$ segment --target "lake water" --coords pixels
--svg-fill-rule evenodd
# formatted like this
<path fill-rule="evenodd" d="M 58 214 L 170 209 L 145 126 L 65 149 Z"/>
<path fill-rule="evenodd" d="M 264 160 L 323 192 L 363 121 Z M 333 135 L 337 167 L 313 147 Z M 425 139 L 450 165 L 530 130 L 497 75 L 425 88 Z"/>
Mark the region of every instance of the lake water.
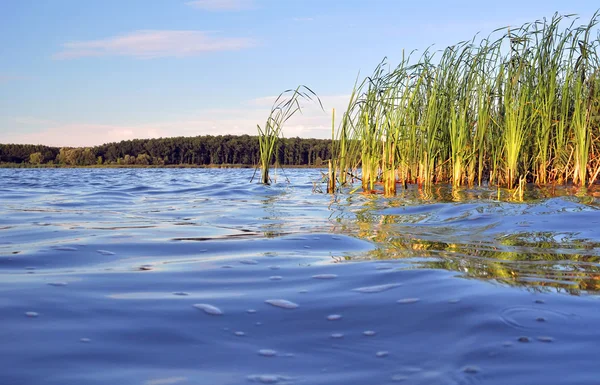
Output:
<path fill-rule="evenodd" d="M 462 190 L 453 194 L 440 186 L 427 194 L 412 187 L 392 199 L 348 193 L 332 196 L 313 192 L 320 170 L 285 170 L 271 187 L 249 182 L 253 170 L 143 169 L 94 169 L 18 170 L 2 169 L 0 177 L 0 385 L 138 384 L 142 385 L 197 384 L 342 384 L 347 385 L 424 384 L 600 384 L 600 365 L 596 355 L 600 338 L 600 204 L 595 196 L 574 197 L 570 191 L 532 191 L 523 203 L 511 202 L 508 192 L 491 189 Z"/>

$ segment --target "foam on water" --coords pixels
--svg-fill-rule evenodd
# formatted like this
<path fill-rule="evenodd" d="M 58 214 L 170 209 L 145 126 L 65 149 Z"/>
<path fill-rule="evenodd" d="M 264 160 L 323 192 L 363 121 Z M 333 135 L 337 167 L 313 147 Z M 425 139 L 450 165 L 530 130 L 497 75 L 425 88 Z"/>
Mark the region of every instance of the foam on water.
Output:
<path fill-rule="evenodd" d="M 384 285 L 379 285 L 364 287 L 356 288 L 352 290 L 358 292 L 363 293 L 378 293 L 396 288 L 401 286 L 403 284 L 382 284 Z"/>
<path fill-rule="evenodd" d="M 312 278 L 317 279 L 333 279 L 337 278 L 337 275 L 335 274 L 316 274 L 318 275 L 313 275 Z"/>
<path fill-rule="evenodd" d="M 299 307 L 299 305 L 293 302 L 287 300 L 281 299 L 269 299 L 264 302 L 275 307 L 277 307 L 285 309 L 295 309 Z"/>
<path fill-rule="evenodd" d="M 277 353 L 275 350 L 269 349 L 262 349 L 258 351 L 258 353 L 259 355 L 267 357 L 272 357 L 277 355 Z"/>
<path fill-rule="evenodd" d="M 209 304 L 195 304 L 193 305 L 196 309 L 203 310 L 206 314 L 213 315 L 223 315 L 223 311 L 217 307 Z"/>

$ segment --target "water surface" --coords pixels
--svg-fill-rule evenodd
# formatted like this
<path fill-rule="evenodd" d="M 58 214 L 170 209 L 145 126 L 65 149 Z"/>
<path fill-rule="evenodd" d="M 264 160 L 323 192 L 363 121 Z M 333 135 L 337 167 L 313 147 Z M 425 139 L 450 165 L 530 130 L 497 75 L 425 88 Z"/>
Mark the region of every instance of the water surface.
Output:
<path fill-rule="evenodd" d="M 271 187 L 249 182 L 253 170 L 125 169 L 63 169 L 45 170 L 3 169 L 0 178 L 0 384 L 291 384 L 599 384 L 600 371 L 595 354 L 600 337 L 600 264 L 599 204 L 593 196 L 574 197 L 570 191 L 532 191 L 524 202 L 511 201 L 508 192 L 489 189 L 467 189 L 452 193 L 442 187 L 426 193 L 413 187 L 394 198 L 356 194 L 329 195 L 313 193 L 320 170 L 286 170 Z"/>

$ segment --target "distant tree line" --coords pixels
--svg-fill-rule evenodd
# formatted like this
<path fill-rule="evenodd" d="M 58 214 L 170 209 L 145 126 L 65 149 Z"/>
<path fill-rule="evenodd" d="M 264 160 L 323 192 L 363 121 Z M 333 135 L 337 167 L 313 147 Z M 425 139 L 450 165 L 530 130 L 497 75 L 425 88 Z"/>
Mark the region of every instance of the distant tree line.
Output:
<path fill-rule="evenodd" d="M 0 144 L 0 163 L 52 164 L 74 166 L 109 165 L 219 165 L 228 164 L 257 165 L 259 158 L 258 137 L 246 135 L 239 136 L 227 135 L 214 136 L 181 137 L 152 139 L 137 139 L 105 144 L 93 147 L 78 148 L 66 147 L 60 148 L 40 145 Z M 331 158 L 331 140 L 294 138 L 284 138 L 278 142 L 274 161 L 282 165 L 313 166 L 321 166 L 326 160 Z"/>

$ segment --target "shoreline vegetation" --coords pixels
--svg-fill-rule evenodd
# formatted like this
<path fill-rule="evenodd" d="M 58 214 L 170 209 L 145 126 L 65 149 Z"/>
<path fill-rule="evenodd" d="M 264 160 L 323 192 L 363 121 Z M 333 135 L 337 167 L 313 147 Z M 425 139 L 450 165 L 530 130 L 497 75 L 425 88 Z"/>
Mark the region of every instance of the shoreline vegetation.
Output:
<path fill-rule="evenodd" d="M 367 193 L 375 191 L 375 185 L 383 185 L 384 195 L 395 195 L 397 183 L 406 186 L 409 182 L 429 189 L 433 184 L 450 184 L 454 187 L 481 185 L 504 187 L 522 191 L 525 184 L 549 185 L 576 185 L 584 188 L 595 183 L 600 175 L 600 33 L 597 28 L 599 15 L 597 11 L 587 23 L 577 26 L 580 21 L 572 15 L 558 15 L 514 28 L 499 28 L 486 38 L 475 37 L 437 52 L 428 49 L 414 61 L 415 54 L 404 55 L 396 67 L 389 66 L 385 58 L 376 68 L 372 75 L 355 84 L 348 107 L 334 133 L 330 186 L 345 186 L 345 175 L 361 175 L 363 190 Z"/>
<path fill-rule="evenodd" d="M 50 168 L 59 169 L 73 169 L 77 168 L 86 169 L 123 168 L 134 168 L 179 169 L 186 168 L 191 169 L 195 168 L 200 169 L 253 169 L 257 167 L 257 165 L 245 164 L 209 164 L 205 165 L 187 164 L 156 165 L 126 164 L 121 164 L 84 165 L 50 164 L 12 163 L 0 163 L 0 168 L 16 168 L 39 169 L 46 169 Z M 286 165 L 285 168 L 298 169 L 320 169 L 327 169 L 326 165 L 317 166 L 313 165 Z M 276 164 L 272 167 L 279 167 L 281 166 Z"/>
<path fill-rule="evenodd" d="M 38 145 L 8 144 L 0 144 L 0 167 L 167 167 L 208 167 L 212 168 L 227 167 L 255 167 L 260 162 L 259 141 L 258 136 L 240 135 L 242 136 L 225 135 L 223 136 L 204 136 L 130 140 L 90 147 L 57 147 Z M 271 165 L 290 167 L 322 167 L 331 156 L 331 140 L 295 138 L 279 138 L 273 149 Z"/>

